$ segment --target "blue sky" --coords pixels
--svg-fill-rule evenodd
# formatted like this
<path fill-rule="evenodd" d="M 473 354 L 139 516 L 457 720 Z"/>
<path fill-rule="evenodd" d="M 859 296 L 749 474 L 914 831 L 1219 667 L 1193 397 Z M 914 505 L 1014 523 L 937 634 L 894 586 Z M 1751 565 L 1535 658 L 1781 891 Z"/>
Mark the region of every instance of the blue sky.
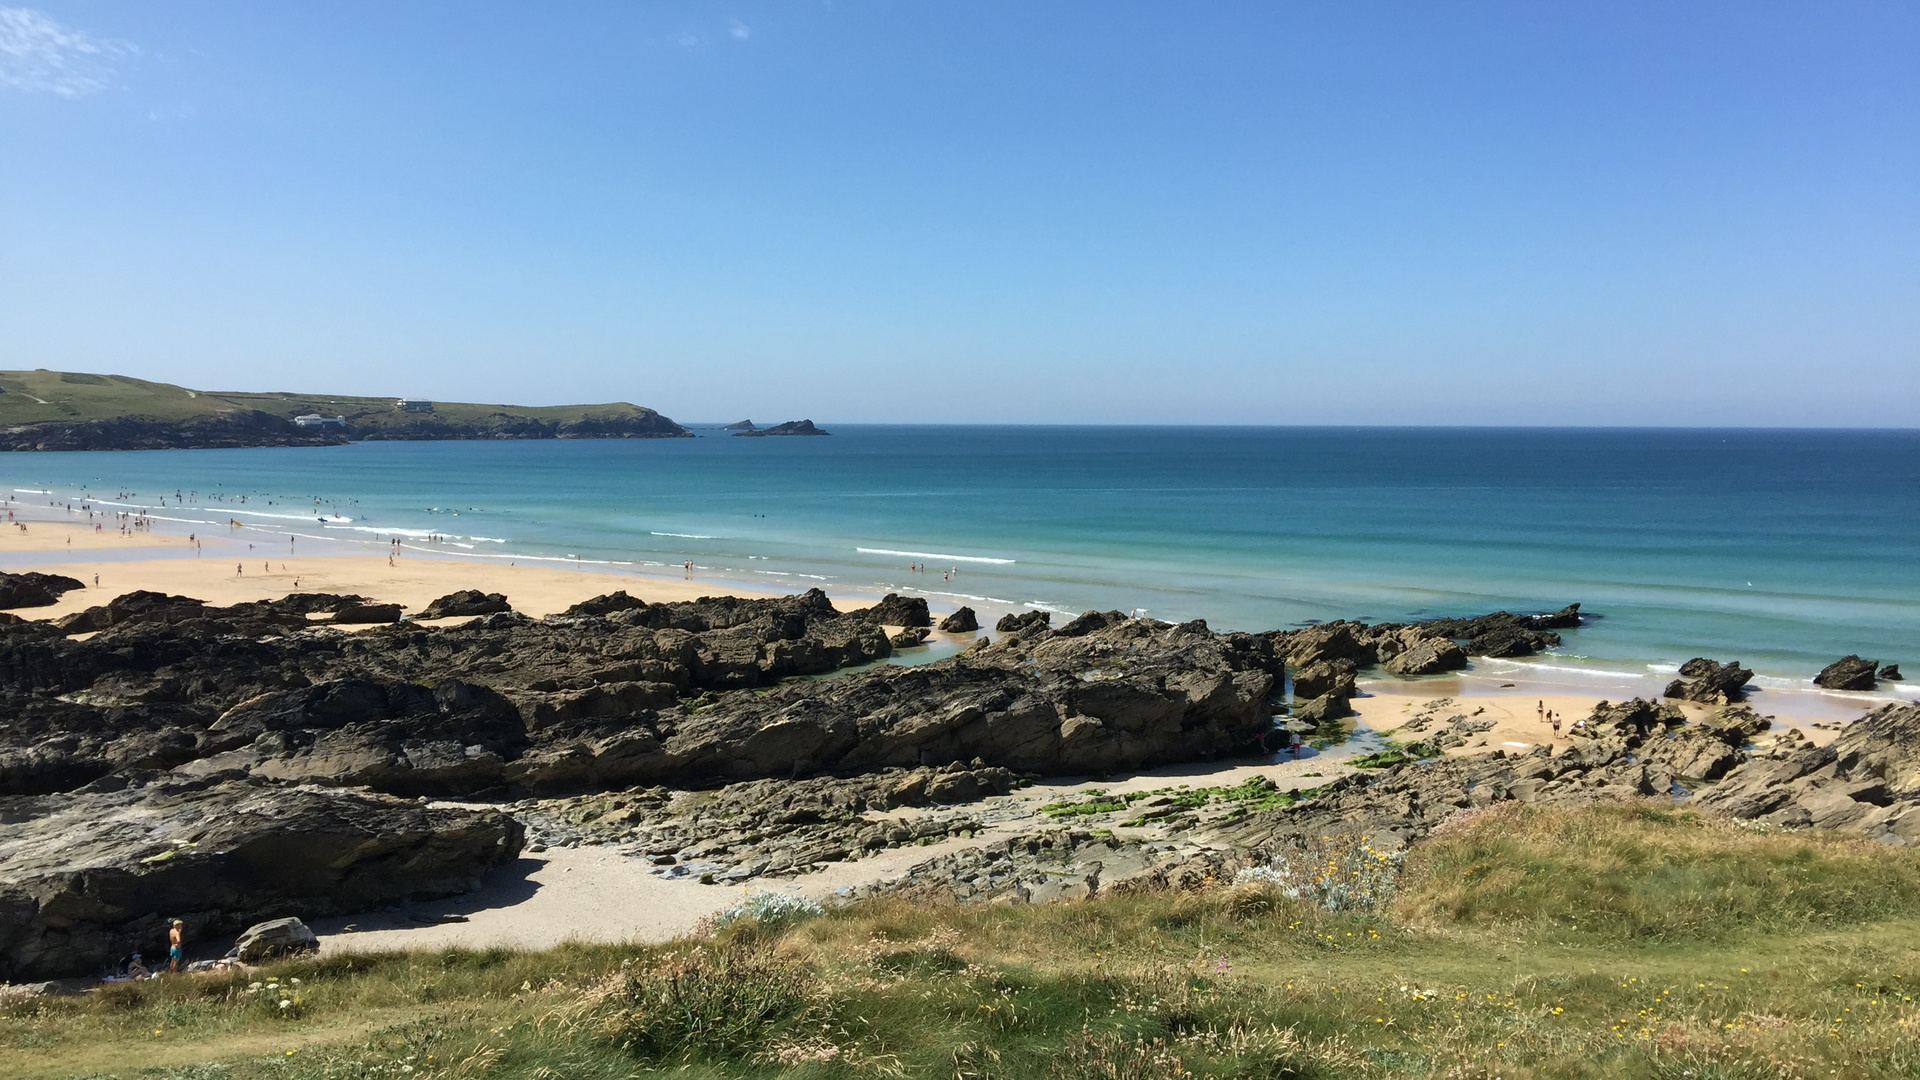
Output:
<path fill-rule="evenodd" d="M 1799 424 L 1912 426 L 1920 422 L 1920 8 L 1910 3 L 825 3 L 45 3 L 0 9 L 0 365 L 118 372 L 212 389 L 293 389 L 535 403 L 626 398 L 686 420 L 999 422 Z"/>

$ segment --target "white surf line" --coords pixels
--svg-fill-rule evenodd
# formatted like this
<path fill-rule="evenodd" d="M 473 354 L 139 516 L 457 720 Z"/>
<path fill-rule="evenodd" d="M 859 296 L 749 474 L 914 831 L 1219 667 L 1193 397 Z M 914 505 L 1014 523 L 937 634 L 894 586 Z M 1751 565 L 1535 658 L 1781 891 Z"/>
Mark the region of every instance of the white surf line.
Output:
<path fill-rule="evenodd" d="M 1016 563 L 1015 559 L 899 550 L 861 547 L 855 547 L 856 552 L 861 553 L 913 558 L 996 565 L 1011 565 Z"/>

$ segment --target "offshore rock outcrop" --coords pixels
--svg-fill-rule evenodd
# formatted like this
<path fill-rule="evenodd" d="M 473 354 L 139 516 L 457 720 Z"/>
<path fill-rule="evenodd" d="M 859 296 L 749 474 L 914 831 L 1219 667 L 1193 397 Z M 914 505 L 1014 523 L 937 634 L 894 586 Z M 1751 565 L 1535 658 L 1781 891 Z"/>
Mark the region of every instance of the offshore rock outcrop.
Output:
<path fill-rule="evenodd" d="M 927 601 L 921 597 L 909 597 L 889 592 L 877 603 L 859 612 L 860 616 L 873 623 L 911 628 L 932 626 L 932 622 Z"/>
<path fill-rule="evenodd" d="M 1696 657 L 1682 665 L 1679 672 L 1680 677 L 1670 682 L 1663 692 L 1663 697 L 1712 704 L 1724 704 L 1741 700 L 1754 673 L 1740 665 L 1737 661 L 1724 664 L 1705 658 Z"/>
<path fill-rule="evenodd" d="M 1463 668 L 1469 656 L 1510 657 L 1529 655 L 1562 643 L 1555 630 L 1580 626 L 1580 605 L 1576 603 L 1554 612 L 1542 614 L 1495 613 L 1467 618 L 1446 618 L 1413 623 L 1365 623 L 1343 619 L 1292 630 L 1268 632 L 1265 636 L 1291 669 L 1298 670 L 1318 662 L 1345 660 L 1362 667 L 1380 665 L 1398 676 L 1416 676 Z"/>
<path fill-rule="evenodd" d="M 1834 690 L 1868 691 L 1876 688 L 1876 662 L 1850 654 L 1824 668 L 1815 676 L 1814 681 L 1819 686 Z"/>
<path fill-rule="evenodd" d="M 471 888 L 480 874 L 518 855 L 524 830 L 515 820 L 497 812 L 428 808 L 417 803 L 362 792 L 321 792 L 247 780 L 185 782 L 166 778 L 132 777 L 122 786 L 109 785 L 72 793 L 0 804 L 0 980 L 53 978 L 102 969 L 124 954 L 161 938 L 166 918 L 181 917 L 194 938 L 235 931 L 266 918 L 353 912 L 406 900 L 455 894 Z"/>

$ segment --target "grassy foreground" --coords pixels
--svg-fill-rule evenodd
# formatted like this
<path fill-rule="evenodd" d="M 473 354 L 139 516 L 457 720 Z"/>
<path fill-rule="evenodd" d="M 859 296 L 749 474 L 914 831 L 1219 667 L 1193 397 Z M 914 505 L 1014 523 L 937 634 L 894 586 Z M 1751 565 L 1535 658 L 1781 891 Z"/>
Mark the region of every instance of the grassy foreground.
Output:
<path fill-rule="evenodd" d="M 1153 1078 L 1162 1077 L 1871 1077 L 1920 1075 L 1913 983 L 1920 975 L 1920 854 L 1841 836 L 1774 832 L 1638 805 L 1562 812 L 1506 805 L 1444 829 L 1407 856 L 1391 894 L 1360 910 L 1326 911 L 1265 882 L 1043 907 L 944 907 L 873 901 L 782 924 L 739 920 L 712 936 L 658 947 L 571 946 L 546 952 L 413 953 L 280 964 L 242 977 L 179 977 L 72 998 L 16 1001 L 0 1012 L 0 1075 L 192 1078 L 622 1077 L 658 1070 L 695 1077 L 777 1076 Z M 1340 842 L 1301 865 L 1340 868 Z"/>

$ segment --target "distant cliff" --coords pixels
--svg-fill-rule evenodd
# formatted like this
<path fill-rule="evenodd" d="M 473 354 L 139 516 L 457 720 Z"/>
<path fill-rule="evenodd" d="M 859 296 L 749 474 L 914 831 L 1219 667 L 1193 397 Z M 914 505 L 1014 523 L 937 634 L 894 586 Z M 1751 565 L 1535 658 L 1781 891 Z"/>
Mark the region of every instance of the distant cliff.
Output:
<path fill-rule="evenodd" d="M 266 393 L 208 392 L 120 376 L 38 370 L 0 372 L 0 451 L 206 448 L 339 445 L 350 441 L 690 437 L 690 431 L 652 409 L 625 403 L 535 407 L 410 400 L 402 407 L 401 399 Z"/>

